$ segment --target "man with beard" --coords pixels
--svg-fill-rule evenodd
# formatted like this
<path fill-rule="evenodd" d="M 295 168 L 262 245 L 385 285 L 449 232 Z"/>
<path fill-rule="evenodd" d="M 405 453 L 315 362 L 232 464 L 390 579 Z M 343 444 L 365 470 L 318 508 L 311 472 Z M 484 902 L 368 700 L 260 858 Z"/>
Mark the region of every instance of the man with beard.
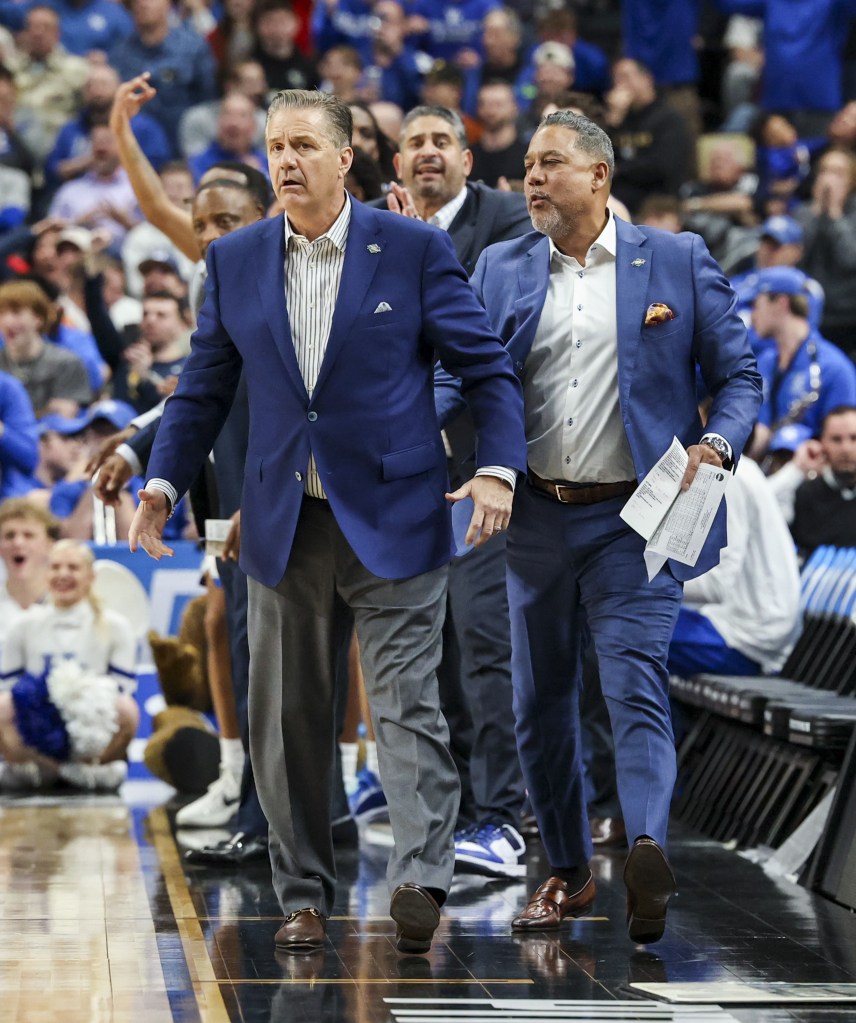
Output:
<path fill-rule="evenodd" d="M 701 462 L 730 469 L 746 441 L 760 403 L 760 381 L 730 287 L 698 236 L 638 229 L 614 217 L 606 205 L 615 161 L 608 135 L 587 118 L 561 110 L 543 119 L 525 157 L 525 192 L 535 233 L 490 248 L 481 255 L 473 280 L 495 330 L 502 335 L 523 385 L 529 473 L 517 488 L 507 552 L 517 744 L 523 772 L 549 863 L 549 875 L 511 926 L 521 932 L 558 929 L 564 919 L 588 914 L 595 896 L 580 740 L 581 661 L 589 634 L 594 641 L 615 740 L 618 789 L 631 850 L 625 868 L 630 938 L 639 944 L 661 938 L 674 880 L 664 849 L 676 763 L 668 694 L 667 653 L 681 598 L 681 582 L 714 566 L 726 541 L 724 504 L 694 568 L 672 560 L 649 582 L 642 553 L 646 542 L 618 517 L 628 496 L 677 436 L 689 454 L 682 487 L 688 489 Z M 461 400 L 453 380 L 438 374 L 438 410 L 443 417 Z M 696 367 L 713 399 L 705 433 L 697 409 Z"/>

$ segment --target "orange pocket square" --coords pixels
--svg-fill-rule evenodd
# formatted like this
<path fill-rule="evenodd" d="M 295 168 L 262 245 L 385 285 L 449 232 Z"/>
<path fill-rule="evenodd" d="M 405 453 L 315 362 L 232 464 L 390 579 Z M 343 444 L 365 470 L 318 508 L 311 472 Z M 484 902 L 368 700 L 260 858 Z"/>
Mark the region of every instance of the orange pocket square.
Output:
<path fill-rule="evenodd" d="M 662 303 L 651 303 L 646 312 L 644 326 L 648 327 L 660 325 L 676 318 L 676 314 L 666 305 Z"/>

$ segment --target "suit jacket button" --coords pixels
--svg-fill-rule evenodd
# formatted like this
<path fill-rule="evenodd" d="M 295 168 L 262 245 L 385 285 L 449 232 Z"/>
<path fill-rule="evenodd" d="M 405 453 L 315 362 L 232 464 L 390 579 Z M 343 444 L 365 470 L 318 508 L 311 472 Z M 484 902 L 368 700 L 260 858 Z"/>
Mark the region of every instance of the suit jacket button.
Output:
<path fill-rule="evenodd" d="M 318 417 L 316 411 L 309 411 L 307 417 L 308 421 L 312 422 L 316 421 Z"/>
<path fill-rule="evenodd" d="M 301 482 L 303 477 L 301 473 L 298 471 L 294 473 L 294 474 L 296 481 Z"/>

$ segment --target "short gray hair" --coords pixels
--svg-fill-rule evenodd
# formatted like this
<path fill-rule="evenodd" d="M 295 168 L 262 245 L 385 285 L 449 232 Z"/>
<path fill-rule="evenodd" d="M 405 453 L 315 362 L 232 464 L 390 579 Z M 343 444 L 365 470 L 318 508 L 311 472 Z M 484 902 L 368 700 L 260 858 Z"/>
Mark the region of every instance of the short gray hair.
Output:
<path fill-rule="evenodd" d="M 420 105 L 409 111 L 403 120 L 399 135 L 399 142 L 403 139 L 409 125 L 418 118 L 427 117 L 435 117 L 445 120 L 452 128 L 458 142 L 462 149 L 468 149 L 469 145 L 465 127 L 462 119 L 459 114 L 449 108 L 437 105 Z"/>
<path fill-rule="evenodd" d="M 350 146 L 352 141 L 353 125 L 352 115 L 349 107 L 332 94 L 309 90 L 289 89 L 278 92 L 273 98 L 268 108 L 265 129 L 269 125 L 272 115 L 282 109 L 321 109 L 324 113 L 327 126 L 325 133 L 336 148 L 340 149 Z"/>
<path fill-rule="evenodd" d="M 607 133 L 594 122 L 585 116 L 566 110 L 558 110 L 543 118 L 537 130 L 555 125 L 560 126 L 576 133 L 575 148 L 583 150 L 597 160 L 603 160 L 608 166 L 610 180 L 614 174 L 615 162 L 613 145 Z"/>

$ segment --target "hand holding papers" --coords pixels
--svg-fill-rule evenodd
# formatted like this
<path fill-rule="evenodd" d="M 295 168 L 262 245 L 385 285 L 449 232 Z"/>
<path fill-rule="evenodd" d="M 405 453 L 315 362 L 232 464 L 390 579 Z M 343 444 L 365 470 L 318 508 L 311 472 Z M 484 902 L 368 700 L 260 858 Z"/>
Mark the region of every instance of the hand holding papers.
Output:
<path fill-rule="evenodd" d="M 706 463 L 700 464 L 694 480 L 688 491 L 681 491 L 681 482 L 689 460 L 686 450 L 675 437 L 669 448 L 653 467 L 621 511 L 621 518 L 646 539 L 645 558 L 649 582 L 670 558 L 688 565 L 695 565 L 711 527 L 730 474 L 722 469 Z"/>

